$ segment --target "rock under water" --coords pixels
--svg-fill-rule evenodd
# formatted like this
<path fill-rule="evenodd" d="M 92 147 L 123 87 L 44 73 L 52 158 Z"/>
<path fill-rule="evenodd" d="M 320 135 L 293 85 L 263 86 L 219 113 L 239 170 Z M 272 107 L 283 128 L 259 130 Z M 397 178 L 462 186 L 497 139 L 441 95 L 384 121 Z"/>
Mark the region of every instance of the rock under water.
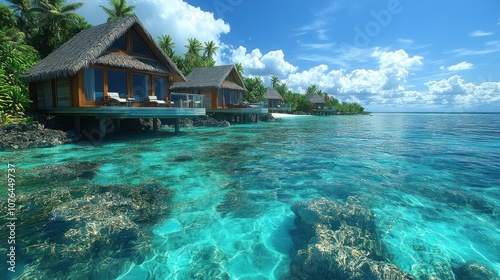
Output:
<path fill-rule="evenodd" d="M 304 243 L 296 242 L 300 248 L 292 260 L 290 270 L 284 279 L 291 280 L 302 279 L 413 279 L 412 277 L 393 264 L 386 262 L 383 257 L 382 245 L 377 233 L 372 212 L 361 204 L 355 197 L 349 197 L 346 203 L 342 204 L 326 198 L 316 199 L 306 202 L 297 202 L 291 208 L 296 217 L 297 232 L 301 232 L 300 239 L 308 241 Z"/>
<path fill-rule="evenodd" d="M 20 124 L 0 125 L 0 151 L 7 151 L 31 148 L 36 148 L 51 147 L 61 145 L 61 144 L 77 142 L 81 139 L 81 135 L 73 131 L 66 132 L 58 130 L 48 129 L 44 125 L 37 122 L 34 122 L 29 124 Z"/>
<path fill-rule="evenodd" d="M 23 232 L 18 233 L 18 239 L 24 241 L 18 247 L 24 249 L 19 253 L 26 265 L 19 279 L 110 279 L 119 276 L 125 268 L 133 263 L 141 263 L 149 252 L 151 245 L 150 237 L 153 233 L 151 226 L 169 216 L 173 192 L 160 184 L 153 183 L 144 185 L 88 185 L 67 187 L 60 185 L 19 196 L 19 228 L 23 228 Z"/>

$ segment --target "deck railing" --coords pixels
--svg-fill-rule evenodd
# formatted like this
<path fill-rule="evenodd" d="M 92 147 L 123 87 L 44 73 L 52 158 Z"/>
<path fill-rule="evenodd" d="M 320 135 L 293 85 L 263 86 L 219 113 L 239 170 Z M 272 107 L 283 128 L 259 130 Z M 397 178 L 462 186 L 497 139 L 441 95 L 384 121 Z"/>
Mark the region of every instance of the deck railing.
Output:
<path fill-rule="evenodd" d="M 246 103 L 249 105 L 246 107 L 255 108 L 268 108 L 268 103 L 266 102 L 258 102 L 254 103 Z"/>
<path fill-rule="evenodd" d="M 204 108 L 204 95 L 198 94 L 175 93 L 171 93 L 172 102 L 173 102 L 172 106 L 174 107 L 181 108 Z"/>
<path fill-rule="evenodd" d="M 272 109 L 282 109 L 291 110 L 291 104 L 281 104 L 276 107 L 272 107 Z"/>

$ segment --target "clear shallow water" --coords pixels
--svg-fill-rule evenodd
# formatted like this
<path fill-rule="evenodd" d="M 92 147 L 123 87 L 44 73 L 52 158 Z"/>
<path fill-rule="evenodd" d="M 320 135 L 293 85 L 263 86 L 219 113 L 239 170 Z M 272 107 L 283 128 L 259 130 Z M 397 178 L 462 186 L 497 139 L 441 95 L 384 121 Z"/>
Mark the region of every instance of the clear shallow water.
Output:
<path fill-rule="evenodd" d="M 3 163 L 9 162 L 27 170 L 45 164 L 62 164 L 70 162 L 95 162 L 99 170 L 86 184 L 122 184 L 139 187 L 153 181 L 173 191 L 170 212 L 151 227 L 152 252 L 140 258 L 132 256 L 118 279 L 215 279 L 279 279 L 288 269 L 290 259 L 296 253 L 290 233 L 294 228 L 294 215 L 289 208 L 295 202 L 323 196 L 343 202 L 348 196 L 357 196 L 373 210 L 391 261 L 410 274 L 426 279 L 434 274 L 448 272 L 452 280 L 451 267 L 470 261 L 486 265 L 500 275 L 500 118 L 498 114 L 376 114 L 369 116 L 301 117 L 287 119 L 283 122 L 234 125 L 230 128 L 185 128 L 180 136 L 175 136 L 167 130 L 144 136 L 128 136 L 127 140 L 109 138 L 103 147 L 69 145 L 53 148 L 0 154 Z M 18 192 L 35 191 L 29 186 L 18 186 Z M 47 184 L 54 184 L 52 178 L 47 178 Z M 83 184 L 79 181 L 65 184 Z"/>

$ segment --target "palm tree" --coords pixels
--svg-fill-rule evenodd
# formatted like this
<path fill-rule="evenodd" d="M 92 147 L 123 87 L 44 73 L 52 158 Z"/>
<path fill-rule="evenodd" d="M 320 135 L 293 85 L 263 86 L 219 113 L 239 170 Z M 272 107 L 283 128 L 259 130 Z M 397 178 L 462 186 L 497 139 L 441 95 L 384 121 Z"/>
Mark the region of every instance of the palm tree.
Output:
<path fill-rule="evenodd" d="M 17 25 L 18 29 L 26 34 L 26 36 L 30 37 L 31 35 L 30 29 L 33 28 L 32 19 L 30 11 L 32 8 L 32 1 L 30 0 L 7 0 L 7 2 L 11 3 L 10 8 L 15 12 L 17 19 Z"/>
<path fill-rule="evenodd" d="M 306 90 L 306 95 L 317 94 L 318 94 L 319 90 L 317 86 L 313 84 L 314 85 L 310 85 Z"/>
<path fill-rule="evenodd" d="M 203 47 L 199 40 L 195 38 L 188 38 L 188 45 L 184 45 L 187 49 L 187 53 L 185 54 L 181 64 L 181 69 L 184 75 L 188 74 L 194 69 L 198 67 L 203 67 L 207 65 L 199 53 L 203 50 Z"/>
<path fill-rule="evenodd" d="M 29 11 L 32 7 L 32 2 L 34 1 L 28 0 L 5 0 L 10 3 L 11 3 L 10 7 L 16 14 L 20 18 L 25 16 Z"/>
<path fill-rule="evenodd" d="M 35 7 L 29 11 L 37 14 L 37 22 L 39 26 L 39 31 L 38 33 L 39 37 L 37 49 L 44 58 L 47 55 L 62 44 L 67 38 L 63 38 L 65 31 L 73 28 L 81 22 L 82 22 L 83 17 L 73 12 L 82 7 L 85 3 L 79 2 L 66 5 L 67 0 L 38 0 Z M 66 34 L 67 36 L 71 37 L 75 34 Z"/>
<path fill-rule="evenodd" d="M 209 63 L 213 60 L 213 57 L 216 53 L 219 48 L 220 47 L 217 47 L 215 42 L 213 41 L 208 41 L 210 42 L 205 42 L 204 56 L 205 55 L 207 59 L 208 64 Z"/>
<path fill-rule="evenodd" d="M 242 78 L 245 71 L 243 65 L 241 63 L 237 63 L 236 62 L 235 67 L 238 73 Z"/>
<path fill-rule="evenodd" d="M 175 49 L 175 43 L 170 35 L 162 35 L 158 37 L 158 43 L 159 45 L 162 49 L 172 60 L 175 54 L 174 47 Z"/>
<path fill-rule="evenodd" d="M 112 8 L 108 8 L 104 6 L 100 5 L 101 8 L 105 11 L 108 16 L 107 22 L 110 22 L 115 20 L 121 18 L 132 15 L 134 14 L 133 10 L 135 9 L 135 6 L 131 6 L 127 5 L 127 1 L 125 0 L 109 0 L 111 7 Z"/>
<path fill-rule="evenodd" d="M 273 88 L 277 88 L 276 87 L 279 83 L 279 79 L 278 77 L 273 75 L 271 78 L 271 83 Z"/>
<path fill-rule="evenodd" d="M 185 46 L 187 49 L 186 57 L 194 58 L 200 56 L 200 53 L 203 49 L 203 47 L 199 40 L 195 38 L 189 38 L 188 41 L 188 45 Z"/>

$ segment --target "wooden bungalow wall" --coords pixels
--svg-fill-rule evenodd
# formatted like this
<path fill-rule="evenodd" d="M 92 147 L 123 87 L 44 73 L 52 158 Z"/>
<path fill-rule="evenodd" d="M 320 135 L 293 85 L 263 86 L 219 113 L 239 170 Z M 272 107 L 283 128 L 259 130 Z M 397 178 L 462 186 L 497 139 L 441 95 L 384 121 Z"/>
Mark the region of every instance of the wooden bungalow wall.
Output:
<path fill-rule="evenodd" d="M 66 108 L 71 106 L 71 100 L 70 96 L 71 90 L 71 83 L 69 78 L 65 78 L 48 81 L 44 81 L 36 83 L 36 89 L 31 89 L 36 91 L 36 110 L 45 110 L 52 109 L 56 107 Z"/>
<path fill-rule="evenodd" d="M 57 107 L 70 107 L 70 83 L 69 79 L 65 78 L 67 79 L 57 79 L 56 87 L 57 97 Z"/>

